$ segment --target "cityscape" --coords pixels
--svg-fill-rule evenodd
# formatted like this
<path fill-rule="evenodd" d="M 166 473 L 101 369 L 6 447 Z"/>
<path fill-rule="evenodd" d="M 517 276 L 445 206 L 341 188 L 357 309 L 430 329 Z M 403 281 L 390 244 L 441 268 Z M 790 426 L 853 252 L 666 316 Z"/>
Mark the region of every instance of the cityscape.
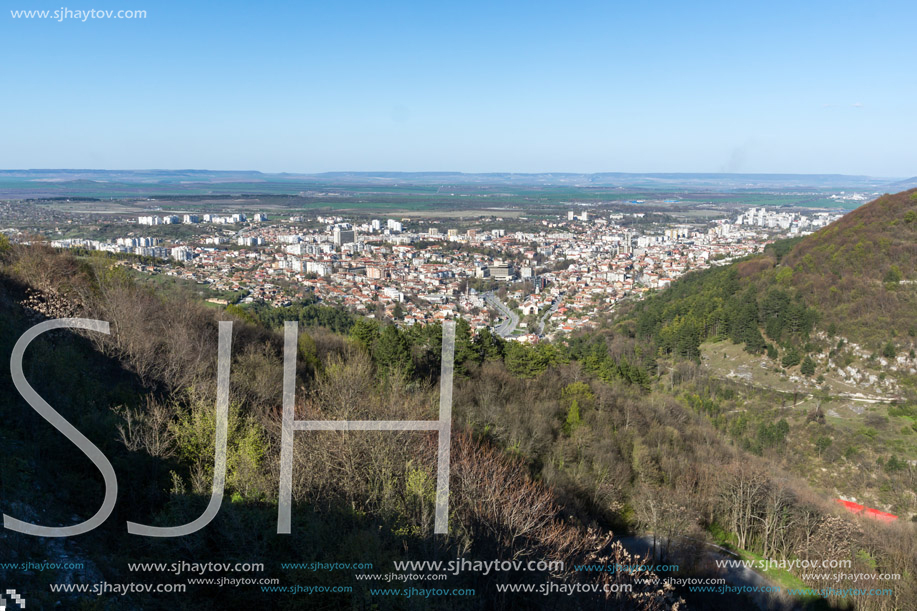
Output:
<path fill-rule="evenodd" d="M 238 295 L 241 303 L 261 302 L 282 307 L 308 295 L 328 304 L 345 306 L 360 314 L 412 325 L 463 317 L 476 329 L 500 326 L 502 337 L 529 343 L 591 326 L 614 310 L 616 303 L 662 289 L 688 271 L 706 269 L 758 252 L 778 238 L 805 236 L 843 216 L 836 211 L 789 212 L 752 207 L 732 218 L 696 223 L 646 223 L 646 212 L 596 214 L 581 206 L 553 219 L 516 220 L 534 228 L 527 231 L 506 231 L 499 215 L 472 223 L 473 228 L 458 230 L 445 220 L 376 218 L 363 222 L 344 216 L 293 216 L 269 219 L 265 213 L 149 215 L 123 222 L 124 236 L 106 241 L 75 238 L 50 240 L 52 247 L 93 250 L 162 260 L 157 262 L 123 261 L 139 272 L 172 276 Z M 142 226 L 194 225 L 194 238 L 179 241 L 142 236 Z M 225 304 L 227 300 L 214 297 L 212 302 Z"/>
<path fill-rule="evenodd" d="M 0 168 L 0 611 L 47 609 L 99 611 L 917 611 L 917 53 L 917 2 L 689 2 L 248 2 L 242 0 L 59 7 L 42 0 L 12 0 L 0 15 L 3 38 Z"/>

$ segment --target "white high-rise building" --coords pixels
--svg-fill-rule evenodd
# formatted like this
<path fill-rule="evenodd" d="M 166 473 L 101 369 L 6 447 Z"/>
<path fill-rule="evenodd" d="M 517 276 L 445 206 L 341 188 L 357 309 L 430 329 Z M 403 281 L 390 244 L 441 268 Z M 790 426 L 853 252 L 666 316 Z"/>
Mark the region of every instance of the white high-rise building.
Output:
<path fill-rule="evenodd" d="M 331 265 L 326 263 L 313 261 L 307 261 L 306 264 L 306 273 L 314 273 L 320 276 L 329 276 L 332 270 Z"/>
<path fill-rule="evenodd" d="M 183 247 L 176 247 L 171 249 L 170 255 L 173 260 L 180 261 L 190 261 L 193 257 L 193 252 L 189 248 L 181 246 Z"/>

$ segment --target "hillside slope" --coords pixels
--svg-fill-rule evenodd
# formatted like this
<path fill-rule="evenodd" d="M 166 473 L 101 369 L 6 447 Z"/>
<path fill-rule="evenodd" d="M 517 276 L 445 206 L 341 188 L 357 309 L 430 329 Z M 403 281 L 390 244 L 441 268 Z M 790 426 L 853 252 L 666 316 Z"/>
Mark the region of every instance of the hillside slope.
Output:
<path fill-rule="evenodd" d="M 801 293 L 806 302 L 819 310 L 824 328 L 833 323 L 848 337 L 870 343 L 887 341 L 914 335 L 917 322 L 917 188 L 892 195 L 885 195 L 853 211 L 829 226 L 803 239 L 780 261 L 780 266 L 792 270 L 791 285 Z"/>
<path fill-rule="evenodd" d="M 685 276 L 666 290 L 638 303 L 620 319 L 638 338 L 654 340 L 661 356 L 699 357 L 699 345 L 707 340 L 726 339 L 745 344 L 750 353 L 768 352 L 776 359 L 777 349 L 810 352 L 813 331 L 820 331 L 821 338 L 837 335 L 862 345 L 863 349 L 874 354 L 900 355 L 913 349 L 917 330 L 917 189 L 882 197 L 854 211 L 829 226 L 805 238 L 776 242 L 761 254 L 733 264 Z"/>
<path fill-rule="evenodd" d="M 410 432 L 301 436 L 294 441 L 293 536 L 277 535 L 281 387 L 283 338 L 276 330 L 236 317 L 233 328 L 225 497 L 214 523 L 186 537 L 154 539 L 127 534 L 125 521 L 162 526 L 188 523 L 200 515 L 213 480 L 216 323 L 232 316 L 194 302 L 163 296 L 137 283 L 105 258 L 77 258 L 40 247 L 0 248 L 0 359 L 9 364 L 14 344 L 32 325 L 49 317 L 85 317 L 111 322 L 109 336 L 62 331 L 45 333 L 31 344 L 22 363 L 26 378 L 45 399 L 109 457 L 120 484 L 115 513 L 96 530 L 76 538 L 37 538 L 0 528 L 0 582 L 13 586 L 37 608 L 175 609 L 176 599 L 140 591 L 88 603 L 80 594 L 51 591 L 49 584 L 127 583 L 188 586 L 178 606 L 184 609 L 249 608 L 270 592 L 259 587 L 220 587 L 191 581 L 173 571 L 131 571 L 129 563 L 166 562 L 264 563 L 257 577 L 273 584 L 346 589 L 325 591 L 318 608 L 429 609 L 479 609 L 484 599 L 490 609 L 672 609 L 678 600 L 672 586 L 657 586 L 655 573 L 589 574 L 573 570 L 574 565 L 639 563 L 609 534 L 568 518 L 553 491 L 531 477 L 525 464 L 455 428 L 452 441 L 449 536 L 433 536 L 435 455 L 429 433 Z M 20 397 L 9 374 L 0 374 L 0 513 L 42 525 L 68 526 L 96 512 L 105 488 L 97 468 Z M 320 418 L 337 419 L 346 413 L 367 419 L 428 420 L 438 398 L 435 384 L 395 378 L 393 351 L 401 347 L 402 335 L 381 330 L 370 355 L 352 340 L 313 325 L 299 337 L 298 409 Z M 300 569 L 317 563 L 360 563 L 387 575 L 395 561 L 424 558 L 504 559 L 525 557 L 554 559 L 567 569 L 526 572 L 528 579 L 576 584 L 633 584 L 633 591 L 580 598 L 497 591 L 504 576 L 453 575 L 448 587 L 474 591 L 475 596 L 410 599 L 376 588 L 373 573 Z M 317 608 L 316 597 L 280 597 L 277 609 Z M 29 568 L 47 561 L 80 564 L 78 568 L 42 573 Z M 295 318 L 318 321 L 313 307 L 297 308 Z M 423 372 L 423 363 L 405 352 L 411 370 Z M 324 324 L 342 324 L 340 319 L 328 316 Z"/>

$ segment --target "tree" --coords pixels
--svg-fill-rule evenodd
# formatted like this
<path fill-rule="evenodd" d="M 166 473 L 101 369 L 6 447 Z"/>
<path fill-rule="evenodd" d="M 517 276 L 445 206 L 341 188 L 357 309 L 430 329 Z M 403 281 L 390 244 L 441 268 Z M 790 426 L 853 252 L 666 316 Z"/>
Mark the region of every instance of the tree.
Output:
<path fill-rule="evenodd" d="M 723 516 L 728 530 L 735 534 L 737 544 L 740 549 L 747 549 L 757 522 L 764 512 L 764 507 L 769 486 L 769 481 L 765 473 L 757 467 L 739 462 L 727 469 L 719 497 Z"/>
<path fill-rule="evenodd" d="M 489 328 L 485 328 L 479 332 L 473 341 L 473 345 L 478 354 L 478 362 L 501 360 L 503 357 L 505 341 L 497 335 L 491 332 Z"/>
<path fill-rule="evenodd" d="M 478 353 L 473 342 L 470 324 L 463 318 L 459 318 L 455 324 L 455 353 L 454 357 L 456 365 L 460 366 L 469 361 L 477 361 Z M 439 342 L 440 346 L 442 341 L 440 332 Z"/>
<path fill-rule="evenodd" d="M 652 540 L 651 558 L 664 561 L 668 558 L 668 554 L 671 543 L 686 536 L 690 536 L 693 525 L 689 513 L 684 505 L 673 491 L 654 487 L 645 483 L 638 489 L 636 497 L 641 500 L 635 507 L 635 516 L 639 525 L 651 534 Z M 657 542 L 661 549 L 657 550 Z"/>
<path fill-rule="evenodd" d="M 298 356 L 299 362 L 309 368 L 310 371 L 314 373 L 320 370 L 321 366 L 321 362 L 318 355 L 317 345 L 312 336 L 305 332 L 300 332 L 298 340 Z"/>
<path fill-rule="evenodd" d="M 569 404 L 563 429 L 564 433 L 569 436 L 582 422 L 581 409 L 592 407 L 595 401 L 595 396 L 588 384 L 582 381 L 578 381 L 567 385 L 563 389 L 561 393 L 562 399 Z"/>
<path fill-rule="evenodd" d="M 782 285 L 787 286 L 791 283 L 793 276 L 793 269 L 790 267 L 781 267 L 779 271 L 777 272 L 776 277 L 777 282 Z"/>
<path fill-rule="evenodd" d="M 534 377 L 542 373 L 549 367 L 563 362 L 563 358 L 558 348 L 549 342 L 541 342 L 532 347 L 518 342 L 506 342 L 504 363 L 509 371 L 519 377 Z"/>
<path fill-rule="evenodd" d="M 766 343 L 759 330 L 756 328 L 751 328 L 746 331 L 745 342 L 745 350 L 750 353 L 755 354 L 759 354 L 765 349 Z"/>
<path fill-rule="evenodd" d="M 789 425 L 786 419 L 782 419 L 773 424 L 762 423 L 759 427 L 757 433 L 757 438 L 762 448 L 778 447 L 783 445 L 789 432 Z"/>
<path fill-rule="evenodd" d="M 373 357 L 379 370 L 383 376 L 394 376 L 409 379 L 413 374 L 414 368 L 409 345 L 404 336 L 395 325 L 386 325 L 376 343 L 376 348 Z"/>
<path fill-rule="evenodd" d="M 800 371 L 803 375 L 808 376 L 812 376 L 815 372 L 815 363 L 808 354 L 803 361 L 800 367 Z"/>
<path fill-rule="evenodd" d="M 883 356 L 889 359 L 895 358 L 896 353 L 896 349 L 894 344 L 890 340 L 884 347 L 882 352 Z"/>
<path fill-rule="evenodd" d="M 371 354 L 372 354 L 379 336 L 379 326 L 377 322 L 365 318 L 361 318 L 356 321 L 351 330 L 351 335 L 357 342 L 361 346 Z"/>
<path fill-rule="evenodd" d="M 563 428 L 564 435 L 571 435 L 576 428 L 582 423 L 578 402 L 575 398 L 567 412 L 567 413 Z"/>
<path fill-rule="evenodd" d="M 531 350 L 526 346 L 518 342 L 507 342 L 505 346 L 505 356 L 504 361 L 507 368 L 513 375 L 520 377 L 533 377 L 539 373 L 533 361 Z"/>

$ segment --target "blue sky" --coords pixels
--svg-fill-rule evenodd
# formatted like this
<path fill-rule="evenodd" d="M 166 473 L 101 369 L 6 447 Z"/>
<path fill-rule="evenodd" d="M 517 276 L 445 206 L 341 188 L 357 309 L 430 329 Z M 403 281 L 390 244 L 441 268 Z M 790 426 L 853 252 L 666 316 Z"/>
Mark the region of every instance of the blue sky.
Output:
<path fill-rule="evenodd" d="M 464 171 L 805 172 L 917 176 L 917 2 L 883 2 L 556 2 L 182 2 L 142 0 L 6 0 L 0 19 L 3 60 L 0 65 L 0 168 L 193 168 L 304 172 L 340 170 Z M 147 10 L 143 20 L 13 19 L 9 10 L 58 9 Z"/>

